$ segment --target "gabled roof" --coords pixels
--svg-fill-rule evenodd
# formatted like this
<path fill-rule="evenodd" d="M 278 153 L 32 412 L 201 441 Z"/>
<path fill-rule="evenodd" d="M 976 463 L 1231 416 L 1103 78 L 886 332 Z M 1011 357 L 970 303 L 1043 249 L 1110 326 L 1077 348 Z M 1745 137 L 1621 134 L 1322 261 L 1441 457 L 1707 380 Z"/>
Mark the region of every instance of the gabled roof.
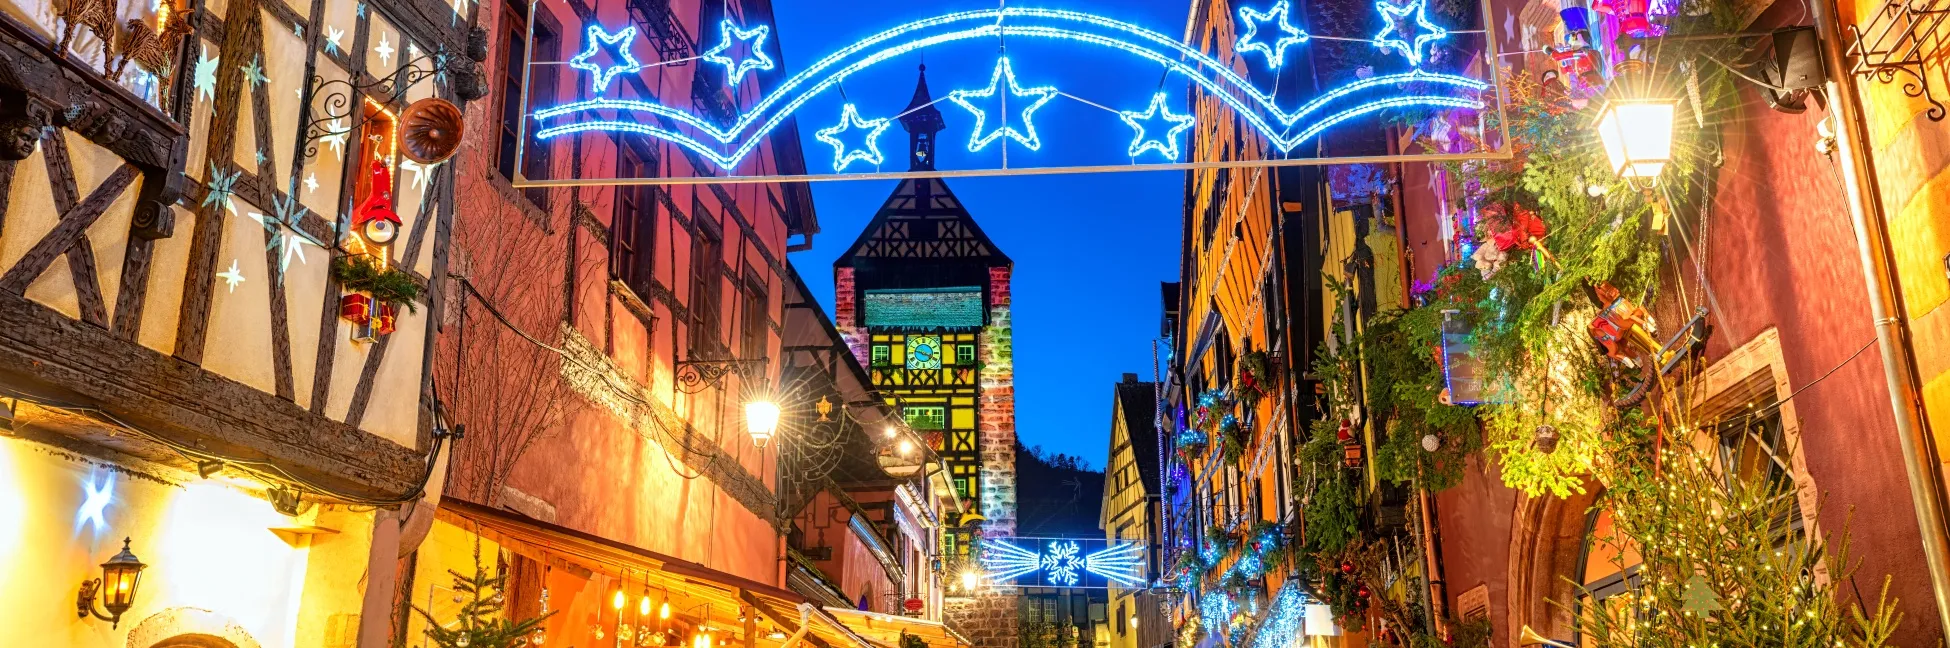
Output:
<path fill-rule="evenodd" d="M 1161 494 L 1158 436 L 1155 429 L 1156 407 L 1155 382 L 1119 382 L 1115 387 L 1117 405 L 1130 441 L 1131 447 L 1141 480 L 1147 493 L 1155 495 Z"/>
<path fill-rule="evenodd" d="M 901 181 L 850 248 L 834 262 L 836 267 L 854 266 L 857 259 L 893 260 L 959 260 L 982 261 L 991 267 L 1012 265 L 1012 261 L 996 247 L 959 200 L 940 178 L 915 178 Z"/>

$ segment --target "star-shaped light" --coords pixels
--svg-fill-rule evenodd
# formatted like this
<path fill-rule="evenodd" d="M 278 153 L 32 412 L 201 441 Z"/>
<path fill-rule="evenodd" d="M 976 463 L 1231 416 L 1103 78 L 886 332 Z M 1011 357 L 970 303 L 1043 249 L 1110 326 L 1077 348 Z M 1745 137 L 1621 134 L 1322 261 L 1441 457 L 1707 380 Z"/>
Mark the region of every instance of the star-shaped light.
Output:
<path fill-rule="evenodd" d="M 333 119 L 327 125 L 328 132 L 320 138 L 332 148 L 339 159 L 343 161 L 345 148 L 347 143 L 350 130 L 344 126 L 341 119 Z"/>
<path fill-rule="evenodd" d="M 199 60 L 194 69 L 194 86 L 200 99 L 214 99 L 214 88 L 220 57 L 210 57 L 207 51 L 199 54 Z"/>
<path fill-rule="evenodd" d="M 259 61 L 259 57 L 254 57 L 252 61 L 248 65 L 239 67 L 239 70 L 244 73 L 245 79 L 254 86 L 261 85 L 268 82 L 268 78 L 265 75 Z"/>
<path fill-rule="evenodd" d="M 345 32 L 335 26 L 327 26 L 326 33 L 326 45 L 325 49 L 327 53 L 335 55 L 339 53 L 341 47 L 340 42 L 345 35 Z"/>
<path fill-rule="evenodd" d="M 772 70 L 775 62 L 763 51 L 763 44 L 769 33 L 769 26 L 761 25 L 747 30 L 739 27 L 727 19 L 720 22 L 721 41 L 718 45 L 701 56 L 704 60 L 725 66 L 727 75 L 727 83 L 735 87 L 747 72 L 754 70 Z M 747 43 L 747 56 L 742 59 L 734 59 L 725 54 L 737 43 Z"/>
<path fill-rule="evenodd" d="M 315 172 L 307 173 L 307 176 L 304 182 L 307 192 L 315 192 L 319 185 Z"/>
<path fill-rule="evenodd" d="M 1263 13 L 1249 7 L 1241 7 L 1238 12 L 1244 31 L 1234 46 L 1242 54 L 1257 50 L 1266 56 L 1268 66 L 1277 69 L 1283 64 L 1285 51 L 1291 46 L 1308 42 L 1310 35 L 1290 24 L 1290 7 L 1287 0 L 1279 0 L 1270 10 Z M 1261 31 L 1267 23 L 1272 23 L 1270 31 L 1277 31 L 1278 37 L 1270 45 L 1264 41 Z"/>
<path fill-rule="evenodd" d="M 255 162 L 261 171 L 267 160 L 267 157 L 264 151 L 261 149 L 255 152 Z"/>
<path fill-rule="evenodd" d="M 428 183 L 434 169 L 438 167 L 443 162 L 437 162 L 423 165 L 407 158 L 399 163 L 400 169 L 412 172 L 413 176 L 408 185 L 413 188 L 424 190 Z"/>
<path fill-rule="evenodd" d="M 392 46 L 389 41 L 387 34 L 382 33 L 380 41 L 378 45 L 374 47 L 373 51 L 379 56 L 383 66 L 390 66 L 392 57 L 396 50 Z"/>
<path fill-rule="evenodd" d="M 304 28 L 302 24 L 295 24 L 294 27 L 294 33 L 295 37 L 302 40 L 304 37 Z"/>
<path fill-rule="evenodd" d="M 1178 143 L 1178 136 L 1197 122 L 1195 116 L 1173 114 L 1166 105 L 1166 93 L 1160 92 L 1154 95 L 1145 112 L 1123 111 L 1119 113 L 1125 123 L 1135 130 L 1135 136 L 1129 149 L 1129 155 L 1135 158 L 1147 151 L 1156 151 L 1171 160 L 1177 160 L 1180 154 Z M 1157 131 L 1165 132 L 1162 138 L 1149 134 Z"/>
<path fill-rule="evenodd" d="M 1402 54 L 1412 66 L 1419 67 L 1424 58 L 1424 48 L 1431 42 L 1445 38 L 1449 34 L 1446 30 L 1430 22 L 1426 16 L 1427 0 L 1414 0 L 1400 7 L 1387 0 L 1378 0 L 1375 6 L 1387 24 L 1372 40 L 1374 46 L 1384 51 L 1394 50 Z M 1406 37 L 1412 34 L 1414 38 L 1410 41 Z M 1408 20 L 1412 14 L 1413 20 Z"/>
<path fill-rule="evenodd" d="M 416 45 L 409 41 L 407 44 L 407 57 L 409 60 L 416 59 L 421 55 Z"/>
<path fill-rule="evenodd" d="M 569 67 L 592 73 L 594 91 L 602 93 L 616 76 L 623 73 L 633 73 L 643 68 L 630 51 L 638 30 L 633 25 L 613 34 L 607 33 L 598 25 L 590 25 L 587 31 L 587 48 L 570 61 Z M 617 54 L 614 65 L 606 67 L 596 65 L 590 61 L 601 52 L 604 45 L 615 47 Z"/>
<path fill-rule="evenodd" d="M 230 293 L 234 293 L 235 287 L 245 281 L 245 277 L 241 274 L 238 260 L 234 259 L 228 270 L 217 274 L 217 277 L 224 280 Z"/>
<path fill-rule="evenodd" d="M 355 4 L 355 16 L 358 18 L 363 18 L 366 16 L 367 8 L 364 3 Z"/>
<path fill-rule="evenodd" d="M 1040 140 L 1035 130 L 1032 119 L 1034 112 L 1057 96 L 1058 92 L 1054 87 L 1045 86 L 1030 88 L 1022 88 L 1017 81 L 1007 57 L 1000 57 L 993 72 L 988 86 L 981 90 L 955 90 L 948 95 L 948 99 L 974 114 L 976 121 L 968 146 L 970 152 L 980 151 L 992 142 L 1005 136 L 1015 140 L 1031 150 L 1040 150 Z M 989 99 L 1001 90 L 1005 77 L 1007 82 L 1008 102 L 1017 104 L 1024 128 L 1021 132 L 1012 127 L 1005 115 L 997 129 L 985 133 L 986 113 L 969 99 Z"/>
<path fill-rule="evenodd" d="M 91 522 L 97 534 L 106 527 L 105 509 L 112 499 L 114 480 L 114 473 L 105 475 L 98 487 L 92 480 L 83 483 L 85 496 L 83 502 L 77 511 L 75 525 L 78 530 Z"/>
<path fill-rule="evenodd" d="M 883 162 L 883 155 L 877 147 L 877 138 L 889 127 L 891 120 L 887 118 L 867 120 L 860 117 L 854 104 L 849 103 L 844 106 L 841 121 L 836 125 L 817 131 L 816 139 L 835 148 L 835 155 L 833 167 L 835 172 L 840 172 L 856 160 L 877 166 Z M 849 150 L 848 145 L 837 136 L 852 130 L 865 130 L 864 146 Z"/>
<path fill-rule="evenodd" d="M 298 227 L 308 210 L 294 197 L 277 197 L 272 201 L 277 215 L 269 216 L 255 212 L 249 213 L 249 217 L 264 227 L 270 234 L 266 249 L 283 248 L 279 266 L 279 278 L 288 270 L 291 260 L 295 257 L 302 263 L 308 263 L 301 248 L 305 244 L 320 245 L 308 240 Z"/>
<path fill-rule="evenodd" d="M 228 204 L 228 199 L 234 194 L 236 181 L 240 178 L 241 172 L 230 172 L 226 173 L 226 169 L 220 168 L 215 162 L 211 162 L 211 173 L 206 184 L 207 192 L 201 204 L 205 207 L 220 203 Z"/>

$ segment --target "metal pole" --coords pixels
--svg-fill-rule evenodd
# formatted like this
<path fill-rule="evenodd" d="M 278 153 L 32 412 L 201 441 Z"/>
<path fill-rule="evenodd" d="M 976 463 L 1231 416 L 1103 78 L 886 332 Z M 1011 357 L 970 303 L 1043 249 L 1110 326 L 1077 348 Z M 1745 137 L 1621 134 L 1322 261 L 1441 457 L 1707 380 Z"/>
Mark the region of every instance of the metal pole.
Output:
<path fill-rule="evenodd" d="M 1893 270 L 1879 197 L 1873 187 L 1874 171 L 1865 146 L 1865 135 L 1854 78 L 1846 66 L 1841 29 L 1831 0 L 1818 0 L 1812 3 L 1814 18 L 1821 40 L 1827 76 L 1825 88 L 1835 122 L 1835 139 L 1849 212 L 1856 238 L 1901 449 L 1940 622 L 1946 637 L 1950 637 L 1950 546 L 1946 545 L 1943 497 L 1932 440 L 1921 415 L 1922 410 L 1912 378 L 1915 373 L 1892 276 Z"/>

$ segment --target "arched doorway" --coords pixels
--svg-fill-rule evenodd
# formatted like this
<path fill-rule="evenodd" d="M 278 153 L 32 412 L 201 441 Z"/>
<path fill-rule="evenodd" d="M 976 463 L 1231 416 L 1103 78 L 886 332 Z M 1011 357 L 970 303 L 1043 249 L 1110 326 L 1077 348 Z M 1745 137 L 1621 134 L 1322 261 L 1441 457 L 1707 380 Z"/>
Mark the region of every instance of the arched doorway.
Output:
<path fill-rule="evenodd" d="M 1551 496 L 1528 497 L 1520 495 L 1513 516 L 1505 623 L 1499 625 L 1496 637 L 1505 646 L 1518 647 L 1521 628 L 1527 626 L 1546 637 L 1567 639 L 1573 636 L 1576 626 L 1573 613 L 1567 606 L 1575 606 L 1581 592 L 1575 583 L 1582 583 L 1585 549 L 1591 509 L 1602 487 L 1594 483 L 1586 483 L 1584 493 L 1562 498 Z"/>
<path fill-rule="evenodd" d="M 229 617 L 209 610 L 189 607 L 178 607 L 164 610 L 145 618 L 131 630 L 128 636 L 127 648 L 261 648 L 260 644 L 241 626 Z"/>

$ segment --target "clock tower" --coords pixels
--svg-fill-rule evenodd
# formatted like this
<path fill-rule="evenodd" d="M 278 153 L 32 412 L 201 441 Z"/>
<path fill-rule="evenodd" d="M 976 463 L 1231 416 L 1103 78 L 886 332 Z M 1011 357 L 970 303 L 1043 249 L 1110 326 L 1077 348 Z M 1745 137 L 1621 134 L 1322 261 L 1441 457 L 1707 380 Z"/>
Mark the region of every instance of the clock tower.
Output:
<path fill-rule="evenodd" d="M 982 538 L 1013 536 L 1017 517 L 1010 280 L 1013 262 L 996 247 L 941 178 L 902 179 L 851 247 L 835 263 L 835 324 L 879 391 L 941 458 L 967 513 L 943 521 L 942 558 L 950 566 L 977 559 L 971 548 Z M 979 597 L 951 591 L 947 620 L 980 648 L 1015 648 L 1017 615 L 1014 595 L 986 590 Z M 900 118 L 910 137 L 910 169 L 933 170 L 936 135 L 946 127 L 929 94 L 923 69 L 910 107 L 921 106 Z M 958 572 L 950 572 L 950 583 L 959 583 Z"/>

